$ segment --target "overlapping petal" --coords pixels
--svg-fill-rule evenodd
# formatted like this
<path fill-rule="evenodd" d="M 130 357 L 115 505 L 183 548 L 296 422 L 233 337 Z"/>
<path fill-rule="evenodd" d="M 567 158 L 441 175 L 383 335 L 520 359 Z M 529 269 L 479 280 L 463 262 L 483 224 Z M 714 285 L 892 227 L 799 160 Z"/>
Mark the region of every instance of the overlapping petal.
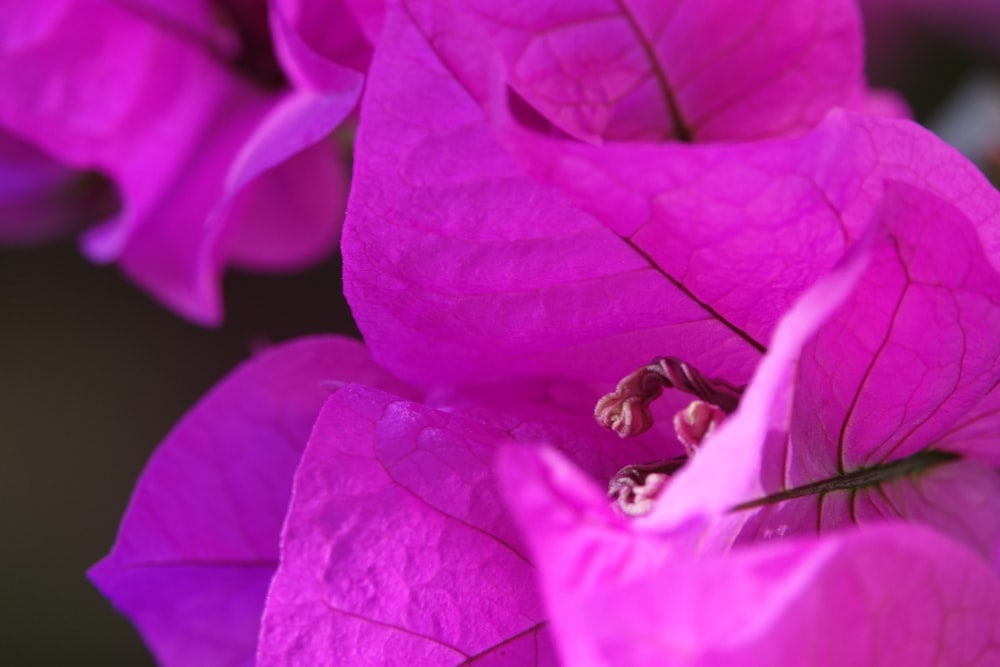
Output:
<path fill-rule="evenodd" d="M 507 83 L 538 111 L 566 133 L 583 140 L 750 140 L 799 132 L 815 126 L 831 107 L 850 105 L 865 87 L 861 72 L 861 24 L 855 3 L 838 0 L 759 2 L 660 2 L 600 0 L 578 3 L 468 1 L 481 18 L 506 63 Z"/>
<path fill-rule="evenodd" d="M 796 385 L 796 401 L 791 426 L 794 454 L 790 483 L 810 482 L 797 474 L 830 476 L 840 470 L 850 470 L 912 455 L 936 442 L 945 431 L 970 412 L 1000 380 L 1000 342 L 995 333 L 1000 324 L 1000 275 L 983 250 L 974 225 L 956 208 L 924 190 L 890 183 L 879 218 L 884 237 L 874 251 L 871 265 L 851 298 L 803 349 Z"/>
<path fill-rule="evenodd" d="M 663 352 L 666 347 L 712 374 L 745 379 L 762 348 L 688 292 L 684 284 L 666 279 L 649 261 L 550 188 L 533 184 L 512 162 L 495 140 L 481 108 L 443 65 L 407 16 L 398 9 L 392 10 L 372 66 L 358 137 L 355 179 L 344 233 L 345 291 L 374 356 L 401 377 L 424 382 L 464 382 L 518 375 L 548 375 L 611 382 L 631 371 L 635 363 Z"/>
<path fill-rule="evenodd" d="M 505 142 L 535 179 L 564 189 L 578 208 L 588 211 L 704 302 L 710 303 L 720 316 L 758 340 L 768 340 L 779 317 L 804 290 L 837 262 L 848 244 L 859 236 L 882 198 L 888 179 L 926 189 L 952 203 L 973 221 L 992 262 L 997 260 L 996 220 L 1000 214 L 1000 198 L 979 172 L 955 151 L 909 121 L 834 111 L 817 129 L 796 139 L 739 146 L 701 146 L 607 144 L 598 146 L 539 136 L 508 123 Z"/>
<path fill-rule="evenodd" d="M 296 477 L 293 499 L 283 534 L 281 564 L 269 594 L 261 638 L 260 665 L 337 663 L 362 665 L 406 661 L 440 664 L 555 665 L 536 588 L 534 565 L 526 555 L 523 540 L 501 500 L 494 472 L 494 458 L 500 445 L 525 446 L 540 439 L 561 450 L 591 475 L 606 478 L 628 460 L 656 455 L 649 437 L 623 444 L 591 421 L 584 391 L 567 383 L 529 383 L 457 388 L 437 387 L 420 404 L 362 386 L 346 386 L 330 398 L 320 415 Z"/>
<path fill-rule="evenodd" d="M 365 382 L 405 394 L 410 391 L 371 363 L 358 343 L 333 337 L 304 340 L 265 352 L 237 370 L 210 393 L 178 424 L 153 457 L 139 482 L 111 553 L 91 570 L 90 577 L 124 614 L 131 618 L 163 665 L 252 665 L 264 598 L 278 562 L 278 538 L 292 492 L 292 477 L 321 406 L 337 382 Z"/>
<path fill-rule="evenodd" d="M 668 533 L 630 530 L 611 513 L 600 493 L 587 493 L 559 457 L 538 458 L 527 452 L 510 450 L 502 468 L 509 498 L 526 531 L 539 568 L 553 635 L 564 663 L 583 666 L 620 665 L 827 665 L 857 664 L 872 667 L 898 664 L 984 666 L 1000 658 L 1000 581 L 992 567 L 972 551 L 925 527 L 891 524 L 819 538 L 786 540 L 693 558 L 683 548 L 689 537 L 683 528 Z"/>
<path fill-rule="evenodd" d="M 492 456 L 502 434 L 456 416 L 433 411 L 363 387 L 348 386 L 332 397 L 321 413 L 295 480 L 295 494 L 282 539 L 282 561 L 270 592 L 262 632 L 259 665 L 320 664 L 475 664 L 491 656 L 494 664 L 555 665 L 534 584 L 534 571 L 516 530 L 504 510 L 492 477 Z"/>
<path fill-rule="evenodd" d="M 782 321 L 770 351 L 735 415 L 667 488 L 652 516 L 654 522 L 675 522 L 685 515 L 720 513 L 750 503 L 753 514 L 736 513 L 729 526 L 742 542 L 830 530 L 896 517 L 928 524 L 957 537 L 992 561 L 1000 534 L 994 517 L 1000 500 L 1000 486 L 990 467 L 997 441 L 983 434 L 966 448 L 959 434 L 981 415 L 999 376 L 994 329 L 998 279 L 971 225 L 956 209 L 927 192 L 892 184 L 862 243 L 855 247 L 851 261 L 812 290 Z M 885 303 L 904 302 L 910 289 L 912 313 Z"/>
<path fill-rule="evenodd" d="M 972 224 L 956 207 L 910 185 L 889 185 L 882 206 L 840 267 L 809 290 L 783 320 L 738 409 L 668 483 L 649 516 L 629 521 L 611 511 L 598 487 L 555 452 L 506 451 L 501 467 L 506 495 L 529 537 L 561 658 L 571 665 L 895 664 L 902 655 L 908 664 L 986 665 L 999 657 L 1000 583 L 994 568 L 1000 535 L 1000 482 L 989 462 L 971 459 L 988 444 L 982 431 L 972 451 L 962 450 L 963 409 L 979 416 L 978 405 L 996 383 L 994 328 L 989 314 L 998 280 Z M 856 388 L 857 366 L 874 379 L 883 363 L 894 369 L 863 409 L 879 412 L 855 427 L 856 458 L 840 469 L 837 445 L 824 438 L 824 424 L 849 424 L 853 412 L 837 399 L 840 384 Z M 915 303 L 935 305 L 894 321 L 881 298 L 907 290 L 931 290 Z M 880 460 L 877 455 L 897 430 L 911 437 L 907 451 Z M 913 360 L 930 359 L 927 372 L 907 373 Z M 880 345 L 866 344 L 867 329 L 883 332 Z M 947 454 L 940 438 L 950 428 Z M 627 613 L 608 611 L 627 603 Z"/>

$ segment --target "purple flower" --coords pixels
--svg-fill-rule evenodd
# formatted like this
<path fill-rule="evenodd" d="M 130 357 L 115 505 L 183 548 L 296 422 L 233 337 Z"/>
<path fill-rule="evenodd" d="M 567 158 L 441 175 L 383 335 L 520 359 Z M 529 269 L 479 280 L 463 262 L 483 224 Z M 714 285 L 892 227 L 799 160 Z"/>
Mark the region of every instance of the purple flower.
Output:
<path fill-rule="evenodd" d="M 268 270 L 295 268 L 324 256 L 336 241 L 346 191 L 346 166 L 325 138 L 354 109 L 368 52 L 346 5 L 304 0 L 274 2 L 112 2 L 104 0 L 64 0 L 48 3 L 5 5 L 0 36 L 0 79 L 5 93 L 0 103 L 0 128 L 33 145 L 66 168 L 98 172 L 117 186 L 121 208 L 83 236 L 83 250 L 97 262 L 117 261 L 131 278 L 183 315 L 202 323 L 216 323 L 221 317 L 217 278 L 226 265 Z M 343 29 L 326 32 L 315 29 L 319 21 L 335 23 Z"/>
<path fill-rule="evenodd" d="M 995 246 L 959 209 L 931 193 L 891 183 L 870 228 L 839 269 L 808 292 L 783 321 L 740 406 L 663 488 L 648 515 L 628 520 L 610 510 L 599 490 L 560 456 L 510 449 L 502 463 L 507 495 L 529 536 L 561 658 L 572 665 L 754 665 L 759 664 L 988 665 L 1000 658 L 1000 582 L 996 569 L 1000 521 L 996 388 L 1000 379 L 1000 279 Z"/>

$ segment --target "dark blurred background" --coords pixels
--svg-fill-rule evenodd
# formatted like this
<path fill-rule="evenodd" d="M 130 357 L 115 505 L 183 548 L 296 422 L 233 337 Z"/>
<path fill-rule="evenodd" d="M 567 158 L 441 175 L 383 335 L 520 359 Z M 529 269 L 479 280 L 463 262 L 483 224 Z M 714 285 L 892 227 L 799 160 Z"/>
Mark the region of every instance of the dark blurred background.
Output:
<path fill-rule="evenodd" d="M 84 577 L 85 570 L 109 550 L 136 479 L 150 453 L 181 415 L 216 381 L 247 356 L 252 345 L 262 340 L 281 341 L 306 333 L 337 332 L 357 335 L 341 293 L 339 259 L 296 276 L 229 275 L 225 281 L 226 324 L 212 331 L 191 325 L 163 309 L 111 268 L 94 266 L 84 259 L 71 241 L 36 249 L 0 252 L 0 558 L 0 570 L 8 576 L 0 594 L 0 664 L 19 667 L 154 665 L 131 625 L 117 614 Z"/>

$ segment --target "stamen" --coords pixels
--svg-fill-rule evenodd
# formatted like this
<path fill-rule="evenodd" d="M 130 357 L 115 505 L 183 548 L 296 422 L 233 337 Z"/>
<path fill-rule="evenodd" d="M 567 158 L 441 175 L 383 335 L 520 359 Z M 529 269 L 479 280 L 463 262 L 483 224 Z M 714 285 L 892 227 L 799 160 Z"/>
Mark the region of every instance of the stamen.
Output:
<path fill-rule="evenodd" d="M 630 516 L 638 516 L 648 513 L 652 508 L 656 498 L 665 486 L 669 476 L 682 467 L 687 459 L 686 455 L 676 458 L 654 463 L 631 465 L 623 467 L 609 482 L 608 497 L 616 500 L 622 512 Z"/>
<path fill-rule="evenodd" d="M 700 400 L 696 400 L 683 410 L 679 411 L 674 415 L 673 422 L 676 435 L 684 446 L 688 456 L 692 456 L 704 439 L 726 420 L 726 414 L 719 407 Z"/>
<path fill-rule="evenodd" d="M 640 434 L 652 427 L 653 420 L 649 407 L 650 403 L 661 395 L 664 388 L 675 388 L 695 396 L 707 403 L 717 407 L 725 414 L 731 414 L 737 407 L 744 388 L 734 386 L 724 380 L 707 378 L 688 363 L 673 357 L 660 357 L 621 380 L 615 391 L 601 398 L 595 408 L 595 417 L 600 424 L 615 431 L 623 438 Z"/>

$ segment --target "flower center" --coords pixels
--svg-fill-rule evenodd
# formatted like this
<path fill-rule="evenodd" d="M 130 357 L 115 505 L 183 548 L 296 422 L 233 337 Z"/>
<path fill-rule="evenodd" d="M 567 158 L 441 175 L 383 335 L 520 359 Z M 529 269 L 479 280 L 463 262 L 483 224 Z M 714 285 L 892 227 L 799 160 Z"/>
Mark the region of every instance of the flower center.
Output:
<path fill-rule="evenodd" d="M 650 429 L 654 421 L 649 409 L 650 403 L 660 396 L 664 388 L 674 388 L 697 397 L 703 402 L 715 406 L 727 415 L 735 411 L 745 387 L 737 387 L 724 380 L 708 378 L 688 363 L 674 357 L 658 357 L 649 364 L 630 374 L 620 381 L 614 392 L 606 395 L 599 400 L 595 408 L 595 417 L 600 424 L 615 431 L 622 437 L 638 435 Z"/>
<path fill-rule="evenodd" d="M 624 466 L 609 481 L 608 495 L 625 515 L 638 516 L 648 513 L 669 480 L 697 451 L 702 441 L 736 409 L 745 387 L 737 387 L 724 380 L 707 378 L 688 363 L 672 357 L 661 357 L 625 377 L 613 392 L 602 397 L 595 406 L 595 417 L 600 424 L 615 431 L 623 438 L 638 435 L 650 429 L 654 422 L 648 405 L 662 394 L 664 388 L 675 388 L 699 398 L 674 415 L 673 424 L 676 435 L 685 448 L 685 455 L 653 462 Z M 856 490 L 924 472 L 936 466 L 958 460 L 960 455 L 944 451 L 926 450 L 905 458 L 861 469 L 785 490 L 733 506 L 729 511 L 738 512 L 808 496 Z"/>
<path fill-rule="evenodd" d="M 710 379 L 685 361 L 672 357 L 660 357 L 622 379 L 615 390 L 600 399 L 595 408 L 595 418 L 601 425 L 613 430 L 623 438 L 638 435 L 650 429 L 654 422 L 649 406 L 667 388 L 674 388 L 699 398 L 674 415 L 673 422 L 675 433 L 685 448 L 686 455 L 656 462 L 625 466 L 610 480 L 608 494 L 625 514 L 637 516 L 648 512 L 669 478 L 695 453 L 701 442 L 735 410 L 744 389 L 721 379 Z"/>

